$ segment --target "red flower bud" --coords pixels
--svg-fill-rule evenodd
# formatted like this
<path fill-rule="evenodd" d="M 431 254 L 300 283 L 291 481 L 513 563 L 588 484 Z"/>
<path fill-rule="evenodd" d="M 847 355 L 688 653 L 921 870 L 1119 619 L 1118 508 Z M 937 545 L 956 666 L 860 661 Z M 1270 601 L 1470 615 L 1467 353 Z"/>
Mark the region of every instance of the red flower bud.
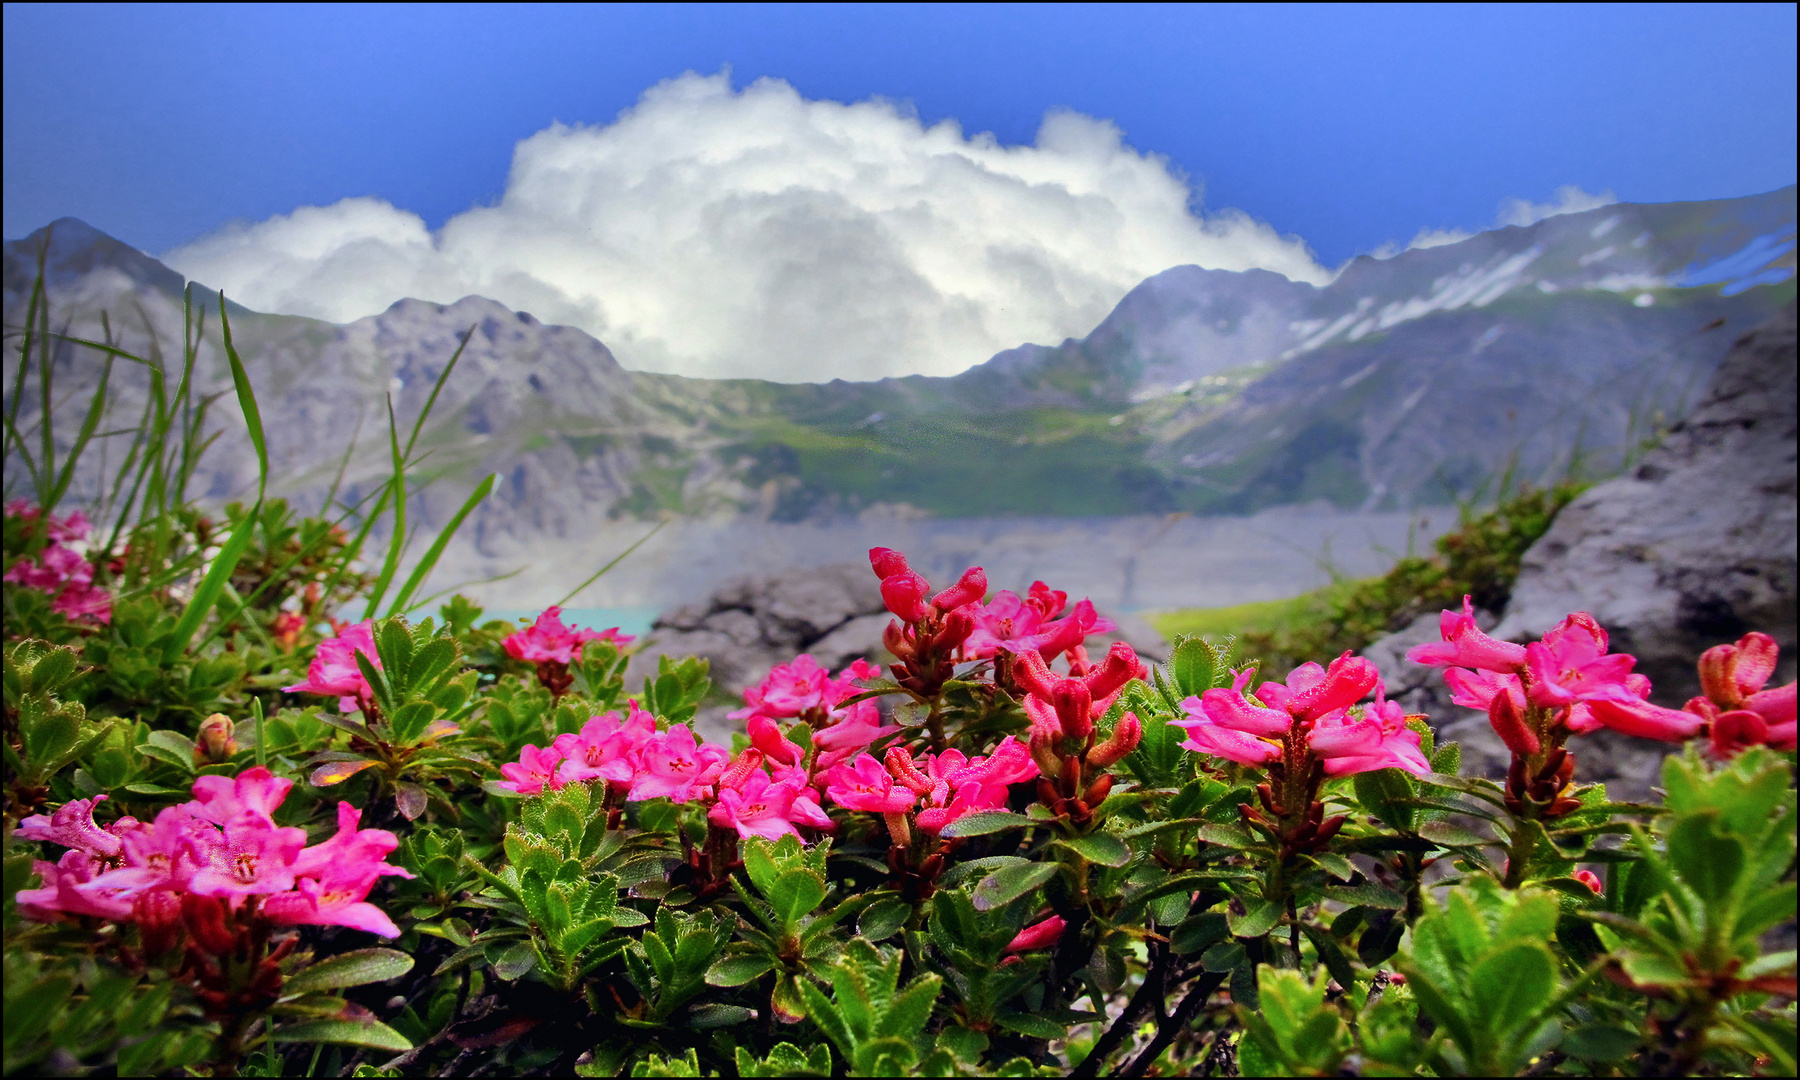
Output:
<path fill-rule="evenodd" d="M 1006 952 L 1017 952 L 1048 948 L 1057 944 L 1065 931 L 1066 921 L 1059 916 L 1052 916 L 1023 930 L 1010 941 L 1006 947 Z"/>
<path fill-rule="evenodd" d="M 145 957 L 152 958 L 165 954 L 179 943 L 182 932 L 182 900 L 177 894 L 167 889 L 152 889 L 139 894 L 133 901 L 133 920 L 138 928 Z"/>
<path fill-rule="evenodd" d="M 903 620 L 913 623 L 923 620 L 930 610 L 925 598 L 929 590 L 928 582 L 916 573 L 904 572 L 883 579 L 880 588 L 887 609 Z"/>
<path fill-rule="evenodd" d="M 1490 724 L 1516 757 L 1523 758 L 1537 751 L 1541 745 L 1537 736 L 1525 723 L 1523 703 L 1515 699 L 1514 693 L 1503 691 L 1494 695 L 1489 707 Z"/>
<path fill-rule="evenodd" d="M 1083 739 L 1092 733 L 1092 696 L 1085 682 L 1074 679 L 1063 679 L 1055 686 L 1051 699 L 1065 737 Z"/>
<path fill-rule="evenodd" d="M 1738 650 L 1736 646 L 1727 644 L 1713 647 L 1703 652 L 1698 662 L 1698 671 L 1703 691 L 1706 697 L 1726 709 L 1733 708 L 1742 703 L 1735 676 L 1738 659 Z"/>
<path fill-rule="evenodd" d="M 746 748 L 722 771 L 717 780 L 717 785 L 720 790 L 740 788 L 751 775 L 761 768 L 765 756 L 760 750 L 753 748 Z"/>
<path fill-rule="evenodd" d="M 1114 778 L 1112 774 L 1102 774 L 1087 790 L 1081 797 L 1081 801 L 1091 807 L 1099 805 L 1105 799 L 1114 783 Z"/>
<path fill-rule="evenodd" d="M 1121 641 L 1113 644 L 1100 666 L 1087 676 L 1085 680 L 1093 697 L 1099 699 L 1110 696 L 1143 670 L 1134 649 L 1128 643 Z"/>
<path fill-rule="evenodd" d="M 1126 712 L 1119 721 L 1111 737 L 1105 742 L 1096 746 L 1089 752 L 1087 759 L 1090 764 L 1099 767 L 1109 766 L 1131 753 L 1142 740 L 1142 724 L 1133 712 Z"/>
<path fill-rule="evenodd" d="M 222 956 L 232 951 L 236 944 L 236 936 L 227 925 L 224 904 L 217 898 L 185 893 L 181 896 L 182 916 L 192 940 L 203 950 L 216 956 Z"/>
<path fill-rule="evenodd" d="M 908 637 L 905 626 L 898 621 L 890 621 L 883 634 L 883 643 L 888 652 L 903 662 L 913 658 L 918 654 L 915 645 Z"/>
<path fill-rule="evenodd" d="M 987 589 L 987 580 L 983 568 L 979 567 L 968 568 L 956 583 L 940 592 L 934 597 L 932 602 L 939 610 L 948 612 L 967 604 L 980 601 L 985 597 Z"/>
<path fill-rule="evenodd" d="M 1052 698 L 1057 679 L 1050 671 L 1044 659 L 1036 650 L 1028 650 L 1014 655 L 1012 674 L 1017 685 L 1028 693 L 1048 701 Z"/>
<path fill-rule="evenodd" d="M 235 728 L 232 721 L 222 713 L 213 713 L 202 722 L 197 733 L 194 756 L 199 764 L 220 763 L 228 760 L 239 749 L 234 737 Z"/>
<path fill-rule="evenodd" d="M 906 557 L 896 550 L 876 546 L 869 551 L 870 562 L 877 577 L 884 580 L 895 575 L 907 573 L 910 569 Z"/>
<path fill-rule="evenodd" d="M 910 754 L 904 747 L 894 746 L 887 751 L 885 762 L 888 771 L 896 780 L 920 795 L 924 795 L 932 790 L 933 784 L 931 779 L 918 771 Z"/>
<path fill-rule="evenodd" d="M 935 639 L 935 643 L 939 649 L 948 652 L 955 649 L 968 639 L 975 629 L 974 618 L 965 610 L 960 608 L 950 611 L 944 618 L 943 625 Z"/>

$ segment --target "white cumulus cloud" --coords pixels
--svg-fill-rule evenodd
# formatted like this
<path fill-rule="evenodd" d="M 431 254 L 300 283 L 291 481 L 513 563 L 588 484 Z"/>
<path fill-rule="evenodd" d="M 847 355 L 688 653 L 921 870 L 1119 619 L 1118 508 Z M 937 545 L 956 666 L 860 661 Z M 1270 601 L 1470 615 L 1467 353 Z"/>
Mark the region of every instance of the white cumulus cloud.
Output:
<path fill-rule="evenodd" d="M 1020 343 L 1084 335 L 1143 278 L 1182 263 L 1229 270 L 1263 268 L 1318 285 L 1331 279 L 1300 240 L 1237 212 L 1198 213 L 1190 184 L 1162 156 L 1138 152 L 1110 122 L 1060 110 L 1046 115 L 1033 146 L 1003 146 L 991 134 L 966 135 L 953 120 L 926 127 L 907 109 L 879 99 L 850 104 L 808 100 L 782 80 L 766 79 L 734 91 L 729 76 L 686 74 L 655 86 L 609 126 L 551 126 L 519 142 L 500 202 L 456 215 L 434 234 L 417 215 L 375 198 L 354 198 L 224 229 L 163 256 L 167 264 L 255 309 L 351 322 L 407 296 L 446 303 L 474 293 L 595 334 L 629 367 L 703 376 L 758 377 L 791 381 L 954 373 Z"/>

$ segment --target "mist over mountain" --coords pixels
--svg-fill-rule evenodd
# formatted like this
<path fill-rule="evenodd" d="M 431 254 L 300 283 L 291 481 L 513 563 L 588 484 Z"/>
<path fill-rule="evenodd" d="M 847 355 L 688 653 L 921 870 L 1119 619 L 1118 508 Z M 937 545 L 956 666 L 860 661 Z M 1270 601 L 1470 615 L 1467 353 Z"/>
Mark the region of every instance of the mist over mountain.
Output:
<path fill-rule="evenodd" d="M 233 336 L 257 389 L 272 454 L 272 490 L 315 506 L 343 470 L 342 494 L 353 499 L 387 477 L 386 394 L 402 426 L 416 417 L 463 334 L 475 331 L 421 438 L 435 483 L 418 505 L 424 521 L 441 524 L 483 474 L 503 479 L 466 529 L 469 560 L 566 542 L 671 512 L 687 520 L 801 522 L 919 518 L 1088 517 L 1156 513 L 1238 514 L 1321 501 L 1346 510 L 1400 511 L 1450 502 L 1508 470 L 1515 479 L 1546 479 L 1576 467 L 1603 472 L 1690 405 L 1737 334 L 1767 318 L 1794 294 L 1795 187 L 1746 198 L 1674 204 L 1616 204 L 1383 258 L 1358 258 L 1322 287 L 1271 274 L 1176 267 L 1143 281 L 1086 338 L 1010 349 L 955 376 L 805 384 L 695 379 L 625 370 L 594 337 L 473 296 L 447 306 L 409 299 L 346 325 L 231 308 Z M 56 330 L 179 359 L 184 279 L 155 260 L 71 218 L 4 246 L 8 386 L 17 367 L 17 335 L 46 234 L 46 278 Z M 254 459 L 226 408 L 221 441 L 204 461 L 196 494 L 222 501 L 253 489 Z M 197 378 L 213 390 L 228 387 L 214 295 L 197 282 L 192 294 L 211 308 L 199 330 Z M 100 357 L 65 342 L 55 347 L 58 399 L 97 379 Z M 130 427 L 147 391 L 142 368 L 128 364 L 114 372 L 115 407 L 106 428 Z"/>

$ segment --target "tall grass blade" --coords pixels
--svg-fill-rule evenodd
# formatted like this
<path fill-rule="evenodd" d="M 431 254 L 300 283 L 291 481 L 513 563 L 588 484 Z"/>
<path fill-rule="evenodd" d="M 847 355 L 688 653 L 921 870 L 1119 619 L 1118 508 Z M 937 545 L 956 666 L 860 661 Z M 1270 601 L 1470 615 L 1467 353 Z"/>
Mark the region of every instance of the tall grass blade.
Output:
<path fill-rule="evenodd" d="M 71 447 L 61 470 L 55 479 L 44 505 L 49 508 L 58 505 L 73 480 L 76 466 L 93 436 L 104 411 L 110 375 L 113 365 L 113 358 L 109 356 L 104 363 L 99 382 L 77 438 Z"/>
<path fill-rule="evenodd" d="M 598 570 L 587 579 L 559 600 L 555 606 L 563 606 L 595 581 L 613 568 L 658 533 L 669 522 L 666 518 L 655 526 L 652 530 Z"/>
<path fill-rule="evenodd" d="M 172 664 L 179 658 L 220 595 L 239 562 L 257 528 L 261 506 L 260 502 L 242 516 L 199 584 L 164 646 L 163 664 Z"/>
<path fill-rule="evenodd" d="M 392 487 L 394 524 L 383 565 L 369 597 L 367 610 L 372 613 L 378 610 L 379 606 L 394 578 L 406 541 L 406 512 L 405 461 L 399 442 L 391 395 L 387 400 L 390 431 L 390 444 L 393 474 L 389 482 Z"/>
<path fill-rule="evenodd" d="M 226 309 L 225 297 L 221 289 L 219 296 L 223 342 L 238 400 L 258 459 L 259 475 L 257 501 L 260 506 L 265 494 L 269 465 L 264 430 L 255 396 L 242 361 L 234 346 Z"/>
<path fill-rule="evenodd" d="M 474 323 L 465 334 L 437 380 L 409 435 L 403 456 L 409 461 L 412 450 L 428 417 L 431 413 L 442 389 L 479 325 Z"/>
<path fill-rule="evenodd" d="M 470 513 L 489 495 L 499 478 L 498 474 L 490 474 L 478 486 L 441 531 L 396 596 L 388 611 L 389 617 L 409 610 L 408 602 L 429 574 L 435 567 L 447 545 Z"/>

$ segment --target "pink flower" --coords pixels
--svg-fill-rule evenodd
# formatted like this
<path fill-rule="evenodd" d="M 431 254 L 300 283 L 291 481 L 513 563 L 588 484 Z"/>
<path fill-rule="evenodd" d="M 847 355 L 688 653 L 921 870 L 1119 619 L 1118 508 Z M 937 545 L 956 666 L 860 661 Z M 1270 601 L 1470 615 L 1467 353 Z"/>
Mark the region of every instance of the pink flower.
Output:
<path fill-rule="evenodd" d="M 394 873 L 398 868 L 389 867 L 384 870 L 371 870 L 359 864 L 332 865 L 318 876 L 298 879 L 294 890 L 265 897 L 260 910 L 272 922 L 283 925 L 336 925 L 362 930 L 390 938 L 399 936 L 399 929 L 379 907 L 365 901 L 381 873 Z"/>
<path fill-rule="evenodd" d="M 60 541 L 78 539 L 87 534 L 86 518 L 77 512 L 59 522 L 53 515 L 50 519 L 50 543 L 33 559 L 20 559 L 4 575 L 5 580 L 52 595 L 52 610 L 72 619 L 106 623 L 110 621 L 111 597 L 106 591 L 92 585 L 94 567 L 83 555 L 63 546 Z M 32 518 L 37 516 L 35 511 L 24 516 Z"/>
<path fill-rule="evenodd" d="M 116 836 L 97 825 L 92 816 L 93 807 L 108 798 L 104 793 L 91 799 L 74 799 L 47 816 L 40 814 L 28 816 L 21 821 L 14 834 L 19 839 L 42 840 L 85 852 L 102 859 L 117 859 L 123 852 L 123 842 Z"/>
<path fill-rule="evenodd" d="M 967 569 L 955 584 L 939 592 L 932 600 L 932 605 L 941 611 L 947 612 L 969 605 L 980 602 L 987 592 L 987 582 L 984 570 L 978 566 Z"/>
<path fill-rule="evenodd" d="M 1534 703 L 1549 707 L 1564 706 L 1614 692 L 1614 688 L 1622 686 L 1636 659 L 1628 654 L 1607 654 L 1607 633 L 1585 613 L 1574 613 L 1543 636 L 1543 641 L 1530 643 L 1526 648 L 1527 667 L 1533 679 L 1529 695 Z"/>
<path fill-rule="evenodd" d="M 1216 714 L 1201 697 L 1191 696 L 1182 701 L 1181 706 L 1187 718 L 1167 721 L 1172 725 L 1183 729 L 1188 736 L 1181 745 L 1185 749 L 1218 757 L 1245 765 L 1261 765 L 1282 755 L 1281 743 L 1240 729 L 1216 718 L 1237 719 L 1235 711 L 1224 711 Z M 1281 713 L 1284 722 L 1280 730 L 1284 734 L 1292 720 Z M 1227 691 L 1209 690 L 1207 695 L 1232 693 Z"/>
<path fill-rule="evenodd" d="M 629 718 L 622 723 L 614 712 L 590 718 L 579 733 L 564 733 L 557 736 L 552 746 L 564 759 L 558 770 L 559 781 L 567 783 L 599 779 L 628 789 L 642 767 L 642 749 L 656 735 L 654 715 L 640 708 L 634 700 L 630 702 Z"/>
<path fill-rule="evenodd" d="M 1635 736 L 1669 742 L 1682 742 L 1698 733 L 1705 722 L 1703 718 L 1687 711 L 1668 709 L 1640 699 L 1622 687 L 1613 696 L 1590 699 L 1586 704 L 1594 719 L 1607 727 Z"/>
<path fill-rule="evenodd" d="M 767 774 L 759 770 L 750 773 L 739 789 L 720 788 L 718 800 L 709 812 L 709 821 L 721 828 L 735 828 L 741 837 L 757 836 L 773 840 L 785 835 L 799 835 L 790 820 L 798 792 L 793 787 L 771 781 Z"/>
<path fill-rule="evenodd" d="M 836 722 L 813 733 L 811 742 L 820 751 L 814 767 L 816 773 L 822 773 L 866 750 L 878 740 L 899 733 L 901 729 L 894 725 L 882 725 L 878 708 L 872 700 L 865 700 L 844 710 Z"/>
<path fill-rule="evenodd" d="M 203 896 L 244 896 L 283 892 L 294 887 L 293 863 L 306 842 L 305 830 L 297 828 L 278 828 L 247 817 L 224 827 L 222 833 L 206 830 L 189 835 L 189 847 L 198 867 L 186 883 L 187 892 Z"/>
<path fill-rule="evenodd" d="M 847 809 L 886 813 L 902 813 L 911 808 L 916 800 L 913 792 L 904 787 L 896 788 L 894 778 L 881 762 L 866 754 L 860 754 L 853 763 L 835 765 L 824 776 L 827 787 L 826 793 L 836 804 Z"/>
<path fill-rule="evenodd" d="M 1066 927 L 1066 921 L 1059 916 L 1052 916 L 1024 929 L 1012 939 L 1006 947 L 1005 952 L 1022 952 L 1053 947 L 1059 942 Z"/>
<path fill-rule="evenodd" d="M 551 791 L 560 790 L 565 783 L 556 773 L 563 759 L 561 752 L 553 747 L 540 749 L 531 743 L 522 748 L 519 762 L 502 764 L 499 769 L 506 779 L 498 782 L 497 786 L 521 795 L 532 795 L 541 793 L 547 785 Z"/>
<path fill-rule="evenodd" d="M 1723 710 L 1741 707 L 1747 699 L 1761 690 L 1775 671 L 1779 652 L 1778 643 L 1769 635 L 1754 631 L 1743 636 L 1736 644 L 1715 646 L 1703 653 L 1698 664 L 1703 693 Z"/>
<path fill-rule="evenodd" d="M 204 776 L 196 778 L 191 788 L 196 799 L 186 804 L 186 808 L 195 818 L 225 827 L 247 819 L 273 826 L 273 811 L 281 804 L 293 786 L 293 780 L 274 777 L 266 767 L 256 766 L 244 770 L 235 778 L 220 776 Z"/>
<path fill-rule="evenodd" d="M 503 646 L 508 654 L 516 659 L 532 662 L 554 662 L 566 665 L 573 663 L 587 642 L 601 640 L 624 646 L 634 640 L 631 636 L 619 634 L 617 626 L 601 631 L 568 627 L 560 619 L 561 607 L 551 606 L 541 613 L 533 625 L 511 634 L 503 640 Z"/>
<path fill-rule="evenodd" d="M 730 756 L 725 748 L 712 744 L 700 744 L 686 725 L 677 724 L 661 735 L 647 741 L 642 751 L 643 768 L 633 783 L 629 801 L 666 797 L 678 802 L 688 801 L 697 797 L 719 776 Z"/>
<path fill-rule="evenodd" d="M 19 891 L 16 895 L 19 913 L 26 918 L 42 922 L 56 922 L 63 914 L 95 917 L 121 921 L 130 918 L 137 888 L 97 882 L 103 865 L 87 852 L 72 848 L 55 864 L 40 860 L 34 860 L 33 870 L 43 878 L 43 885 L 37 889 Z"/>
<path fill-rule="evenodd" d="M 373 620 L 365 620 L 359 623 L 343 627 L 334 638 L 321 642 L 310 664 L 306 681 L 282 688 L 286 692 L 299 692 L 339 697 L 340 711 L 345 713 L 361 708 L 360 703 L 372 700 L 372 691 L 355 658 L 360 652 L 378 672 L 382 667 L 372 635 Z"/>
<path fill-rule="evenodd" d="M 929 582 L 917 573 L 906 571 L 882 580 L 880 588 L 884 604 L 891 613 L 908 623 L 921 622 L 931 610 L 927 599 L 930 589 Z"/>
<path fill-rule="evenodd" d="M 1524 646 L 1492 639 L 1477 627 L 1470 596 L 1465 596 L 1462 613 L 1443 611 L 1440 622 L 1441 643 L 1417 645 L 1407 653 L 1407 660 L 1420 664 L 1443 667 L 1453 665 L 1506 673 L 1518 671 L 1525 665 L 1526 655 Z"/>
<path fill-rule="evenodd" d="M 397 837 L 385 829 L 359 829 L 362 812 L 341 800 L 338 807 L 338 832 L 322 843 L 303 849 L 296 857 L 292 868 L 296 877 L 324 877 L 334 873 L 392 875 L 410 878 L 414 876 L 405 869 L 387 864 L 384 859 L 399 846 Z"/>
<path fill-rule="evenodd" d="M 1399 768 L 1417 775 L 1429 774 L 1430 766 L 1421 749 L 1419 734 L 1406 726 L 1404 711 L 1397 703 L 1386 701 L 1379 696 L 1373 704 L 1332 713 L 1318 720 L 1310 733 L 1308 743 L 1311 750 L 1323 763 L 1327 776 L 1341 776 L 1387 768 Z"/>
<path fill-rule="evenodd" d="M 1304 663 L 1290 673 L 1285 687 L 1280 688 L 1283 701 L 1271 701 L 1268 691 L 1281 685 L 1266 682 L 1258 690 L 1258 697 L 1287 711 L 1298 721 L 1314 720 L 1355 703 L 1381 686 L 1379 672 L 1371 662 L 1346 651 L 1325 670 L 1313 663 Z"/>
<path fill-rule="evenodd" d="M 907 623 L 920 623 L 934 610 L 947 613 L 980 601 L 985 594 L 987 586 L 985 572 L 979 567 L 968 568 L 956 583 L 927 600 L 931 590 L 929 582 L 922 576 L 911 570 L 903 554 L 891 549 L 874 547 L 869 553 L 872 568 L 881 580 L 881 594 L 889 611 Z"/>

